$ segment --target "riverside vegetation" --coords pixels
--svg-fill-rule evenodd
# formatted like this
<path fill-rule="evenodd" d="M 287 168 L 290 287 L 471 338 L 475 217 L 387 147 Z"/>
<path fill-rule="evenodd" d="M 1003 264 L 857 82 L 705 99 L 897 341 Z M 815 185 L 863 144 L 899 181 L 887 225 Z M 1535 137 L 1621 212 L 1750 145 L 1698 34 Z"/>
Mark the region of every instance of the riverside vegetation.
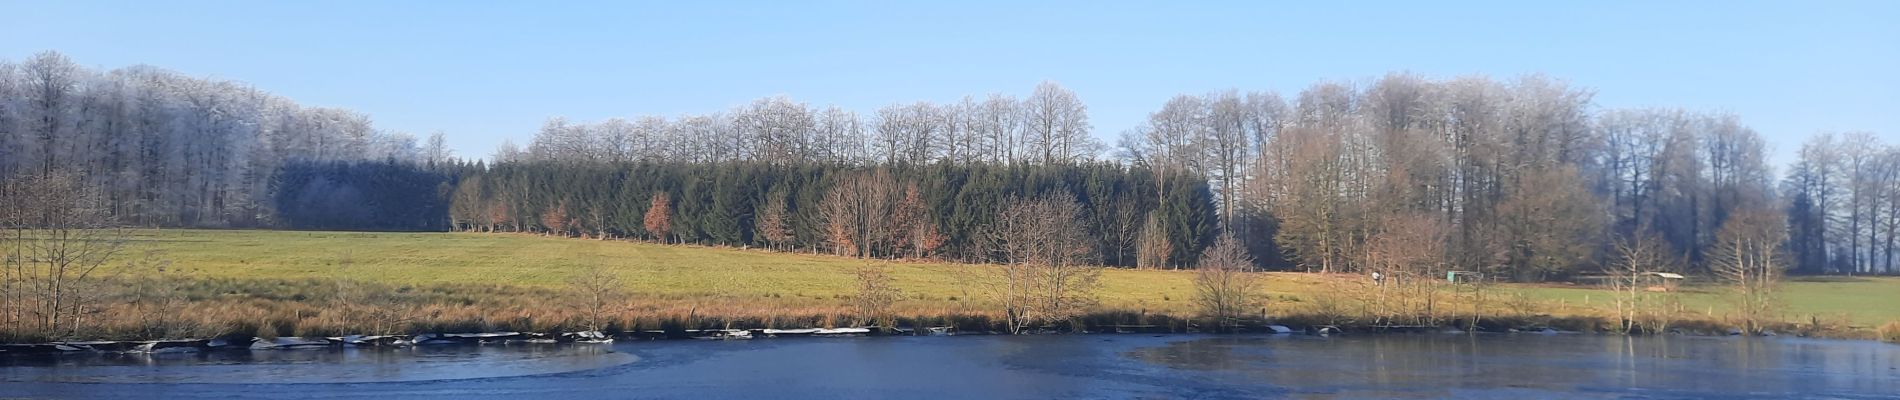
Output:
<path fill-rule="evenodd" d="M 887 287 L 873 292 L 890 298 L 887 324 L 907 326 L 958 326 L 968 331 L 1005 330 L 1005 315 L 973 282 L 979 273 L 999 266 L 887 261 L 745 249 L 546 237 L 528 234 L 320 232 L 223 230 L 135 230 L 126 236 L 132 263 L 115 268 L 93 287 L 104 292 L 80 333 L 62 338 L 148 339 L 250 334 L 264 337 L 423 332 L 582 330 L 597 327 L 610 332 L 693 328 L 820 327 L 859 325 L 865 308 L 856 302 L 865 268 L 887 276 Z M 1213 330 L 1215 321 L 1200 319 L 1194 270 L 1106 269 L 1101 272 L 1097 306 L 1073 319 L 1085 329 L 1112 330 L 1114 325 L 1157 325 L 1164 330 Z M 1786 304 L 1775 325 L 1778 331 L 1868 338 L 1882 322 L 1900 320 L 1900 309 L 1856 306 L 1869 299 L 1900 302 L 1900 277 L 1817 277 L 1783 282 L 1780 298 Z M 1296 326 L 1332 324 L 1363 330 L 1380 323 L 1376 288 L 1365 275 L 1248 272 L 1258 278 L 1259 308 L 1240 318 L 1256 321 L 1263 309 L 1267 320 Z M 1614 290 L 1549 284 L 1499 284 L 1488 287 L 1481 315 L 1502 327 L 1615 331 Z M 1691 284 L 1676 293 L 1675 325 L 1718 334 L 1739 324 L 1728 287 Z M 1437 306 L 1446 325 L 1471 313 L 1475 294 L 1447 287 Z M 599 270 L 620 283 L 612 298 L 596 300 L 583 282 Z M 8 337 L 16 341 L 53 339 L 11 330 Z M 1891 341 L 1899 327 L 1890 322 L 1879 331 Z"/>

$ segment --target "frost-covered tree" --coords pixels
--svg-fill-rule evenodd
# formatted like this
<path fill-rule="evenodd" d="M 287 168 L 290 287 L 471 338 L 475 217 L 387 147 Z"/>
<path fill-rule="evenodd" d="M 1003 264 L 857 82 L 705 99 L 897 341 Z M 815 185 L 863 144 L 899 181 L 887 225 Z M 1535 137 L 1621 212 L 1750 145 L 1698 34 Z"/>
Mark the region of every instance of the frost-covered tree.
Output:
<path fill-rule="evenodd" d="M 273 216 L 272 185 L 280 169 L 288 163 L 342 161 L 375 161 L 418 162 L 425 158 L 412 136 L 380 131 L 363 114 L 341 109 L 304 107 L 241 83 L 192 77 L 146 65 L 103 71 L 84 68 L 57 52 L 43 52 L 17 64 L 0 61 L 0 176 L 8 179 L 60 170 L 73 171 L 90 190 L 96 190 L 120 223 L 149 225 L 220 226 L 267 224 Z"/>

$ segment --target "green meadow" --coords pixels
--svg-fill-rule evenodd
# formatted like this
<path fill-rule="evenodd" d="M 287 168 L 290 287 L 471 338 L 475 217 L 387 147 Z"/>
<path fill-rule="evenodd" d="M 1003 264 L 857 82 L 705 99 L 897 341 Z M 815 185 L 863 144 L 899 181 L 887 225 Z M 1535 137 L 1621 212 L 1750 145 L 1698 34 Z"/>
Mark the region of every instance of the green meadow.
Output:
<path fill-rule="evenodd" d="M 348 279 L 397 287 L 466 286 L 561 290 L 580 272 L 596 265 L 617 275 L 630 296 L 665 298 L 732 297 L 759 305 L 828 303 L 850 296 L 855 289 L 854 270 L 867 265 L 884 267 L 912 309 L 959 304 L 980 296 L 970 282 L 986 266 L 925 262 L 898 262 L 746 249 L 561 238 L 516 234 L 319 232 L 248 230 L 143 230 L 134 232 L 131 253 L 163 259 L 189 278 L 225 278 L 241 281 Z M 1900 277 L 1793 277 L 1783 284 L 1779 295 L 1785 320 L 1802 323 L 1818 319 L 1866 327 L 1900 319 Z M 1102 307 L 1120 310 L 1192 314 L 1192 271 L 1106 269 L 1099 295 Z M 1499 289 L 1532 302 L 1536 312 L 1552 314 L 1606 314 L 1613 305 L 1610 291 L 1588 287 L 1506 284 Z M 1356 276 L 1291 273 L 1265 273 L 1270 308 L 1294 309 L 1311 300 L 1359 283 Z M 1676 293 L 1685 312 L 1721 319 L 1728 309 L 1725 287 L 1691 284 Z"/>

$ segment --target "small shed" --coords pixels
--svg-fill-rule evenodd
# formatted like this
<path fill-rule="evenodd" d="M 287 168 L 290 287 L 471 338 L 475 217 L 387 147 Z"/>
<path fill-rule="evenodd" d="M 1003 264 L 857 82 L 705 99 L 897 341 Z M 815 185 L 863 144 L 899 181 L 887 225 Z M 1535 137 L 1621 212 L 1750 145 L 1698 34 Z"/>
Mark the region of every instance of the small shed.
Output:
<path fill-rule="evenodd" d="M 1646 291 L 1657 292 L 1670 292 L 1675 291 L 1686 278 L 1684 275 L 1668 272 L 1646 272 L 1642 274 Z"/>

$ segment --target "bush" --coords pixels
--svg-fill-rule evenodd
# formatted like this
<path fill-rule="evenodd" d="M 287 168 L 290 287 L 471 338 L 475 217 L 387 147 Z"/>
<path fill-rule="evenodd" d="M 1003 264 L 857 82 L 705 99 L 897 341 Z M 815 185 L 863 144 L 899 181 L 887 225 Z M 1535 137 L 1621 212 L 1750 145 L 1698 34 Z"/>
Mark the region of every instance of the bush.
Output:
<path fill-rule="evenodd" d="M 1879 327 L 1877 333 L 1880 340 L 1895 343 L 1900 343 L 1900 321 L 1891 321 Z"/>

